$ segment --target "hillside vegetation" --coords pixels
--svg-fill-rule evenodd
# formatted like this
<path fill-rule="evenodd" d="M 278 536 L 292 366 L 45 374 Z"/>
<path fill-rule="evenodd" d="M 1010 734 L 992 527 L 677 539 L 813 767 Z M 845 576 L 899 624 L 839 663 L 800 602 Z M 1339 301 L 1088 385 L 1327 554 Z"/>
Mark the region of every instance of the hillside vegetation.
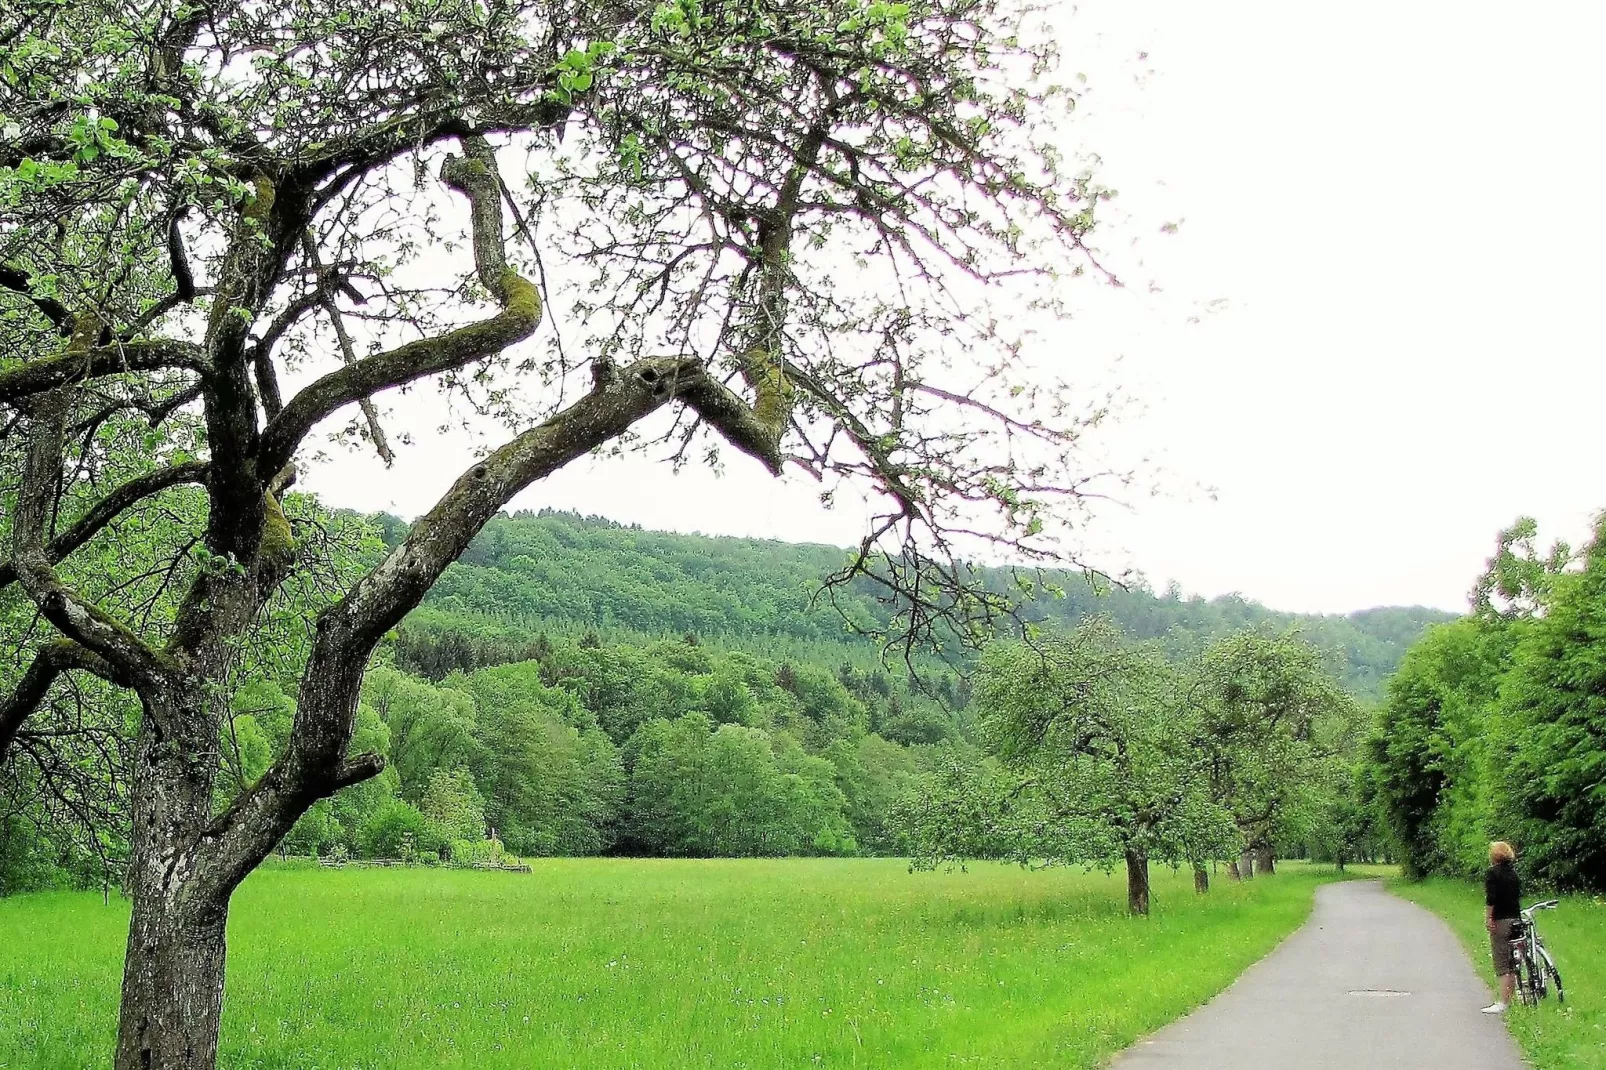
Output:
<path fill-rule="evenodd" d="M 844 564 L 845 550 L 828 546 L 648 531 L 599 518 L 545 511 L 494 518 L 403 627 L 402 661 L 434 677 L 515 658 L 542 634 L 596 633 L 604 639 L 635 640 L 695 635 L 703 641 L 771 655 L 793 655 L 835 666 L 843 660 L 863 665 L 876 655 L 872 642 L 852 634 L 844 620 L 865 627 L 886 623 L 887 611 L 865 587 L 834 591 L 834 605 L 818 595 L 823 579 Z M 1158 640 L 1173 654 L 1191 653 L 1208 641 L 1250 627 L 1292 628 L 1330 656 L 1333 669 L 1345 687 L 1362 700 L 1376 698 L 1405 651 L 1429 625 L 1451 619 L 1454 615 L 1422 607 L 1380 607 L 1343 616 L 1283 613 L 1231 594 L 1213 599 L 1096 582 L 1081 572 L 1050 572 L 1042 578 L 1063 596 L 1040 596 L 1023 608 L 1026 620 L 1072 624 L 1094 614 L 1107 615 L 1136 640 Z M 988 569 L 988 585 L 1002 591 L 1013 584 L 1010 572 Z M 384 518 L 387 541 L 397 540 L 404 528 L 399 520 Z"/>
<path fill-rule="evenodd" d="M 384 757 L 384 773 L 315 804 L 280 843 L 293 854 L 471 861 L 506 850 L 521 855 L 765 856 L 908 853 L 913 847 L 901 800 L 933 796 L 930 777 L 983 758 L 968 651 L 921 660 L 918 680 L 849 624 L 873 631 L 887 612 L 865 589 L 838 590 L 834 607 L 815 596 L 845 552 L 829 547 L 649 532 L 595 519 L 551 513 L 496 518 L 379 652 L 363 686 L 352 750 Z M 1356 695 L 1369 696 L 1414 636 L 1442 613 L 1394 608 L 1340 618 L 1279 614 L 1238 598 L 1190 599 L 1140 588 L 1099 590 L 1081 573 L 1046 576 L 1064 595 L 1023 605 L 1023 615 L 1061 631 L 1098 613 L 1191 679 L 1222 677 L 1234 636 L 1259 635 L 1249 648 L 1315 679 L 1333 675 Z M 117 885 L 128 847 L 122 756 L 112 753 L 104 770 L 88 750 L 74 782 L 30 757 L 0 787 L 0 895 L 48 887 Z M 241 672 L 220 738 L 219 808 L 260 780 L 292 735 L 306 606 L 287 601 L 282 655 Z M 1337 716 L 1336 750 L 1313 765 L 1283 762 L 1278 777 L 1323 789 L 1300 806 L 1249 805 L 1212 780 L 1211 814 L 1234 805 L 1243 840 L 1267 849 L 1332 841 L 1336 857 L 1373 854 L 1367 823 L 1339 819 L 1347 769 L 1364 714 Z M 339 520 L 354 559 L 369 562 L 404 533 L 401 521 L 346 515 Z M 1172 702 L 1154 711 L 1177 742 L 1201 722 Z M 1258 654 L 1244 662 L 1242 697 L 1260 695 Z M 132 714 L 111 702 L 96 702 L 91 715 L 111 722 Z M 985 578 L 1000 590 L 1011 578 L 999 570 Z M 1276 645 L 1291 628 L 1304 642 Z"/>

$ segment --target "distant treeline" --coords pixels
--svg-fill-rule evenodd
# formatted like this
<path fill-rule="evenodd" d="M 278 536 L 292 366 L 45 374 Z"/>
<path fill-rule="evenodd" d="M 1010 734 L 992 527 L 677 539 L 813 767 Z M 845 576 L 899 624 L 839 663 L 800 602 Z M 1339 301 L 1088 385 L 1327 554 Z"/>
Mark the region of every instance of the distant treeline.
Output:
<path fill-rule="evenodd" d="M 285 849 L 298 853 L 342 852 L 393 857 L 412 851 L 472 851 L 489 832 L 514 853 L 550 855 L 623 854 L 725 856 L 877 853 L 895 849 L 885 816 L 921 765 L 925 745 L 894 742 L 879 732 L 913 740 L 957 735 L 957 718 L 927 699 L 894 690 L 888 677 L 781 662 L 674 641 L 639 647 L 589 645 L 561 639 L 540 642 L 535 659 L 453 675 L 436 684 L 383 665 L 371 670 L 364 693 L 365 748 L 386 752 L 390 767 L 378 780 L 319 805 L 290 837 Z"/>
<path fill-rule="evenodd" d="M 849 632 L 844 619 L 868 630 L 887 623 L 890 612 L 866 585 L 837 590 L 831 603 L 816 598 L 824 578 L 844 565 L 845 551 L 829 546 L 655 532 L 570 513 L 544 511 L 494 518 L 401 630 L 397 662 L 431 678 L 523 658 L 540 633 L 598 637 L 631 642 L 688 635 L 729 647 L 830 665 L 845 661 L 868 666 L 878 655 L 872 643 Z M 1454 615 L 1421 607 L 1372 609 L 1345 616 L 1280 613 L 1239 597 L 1187 598 L 1175 587 L 1158 594 L 1143 585 L 1118 587 L 1075 571 L 1049 571 L 1040 578 L 1045 592 L 1022 607 L 1023 619 L 1069 627 L 1092 616 L 1107 616 L 1134 640 L 1158 642 L 1173 658 L 1195 654 L 1214 640 L 1248 628 L 1293 629 L 1324 653 L 1345 688 L 1362 700 L 1380 698 L 1383 681 L 1427 626 L 1452 619 Z M 1014 589 L 1016 576 L 1004 569 L 982 570 L 988 586 L 1001 591 Z M 393 517 L 381 517 L 387 541 L 400 539 L 406 525 Z"/>

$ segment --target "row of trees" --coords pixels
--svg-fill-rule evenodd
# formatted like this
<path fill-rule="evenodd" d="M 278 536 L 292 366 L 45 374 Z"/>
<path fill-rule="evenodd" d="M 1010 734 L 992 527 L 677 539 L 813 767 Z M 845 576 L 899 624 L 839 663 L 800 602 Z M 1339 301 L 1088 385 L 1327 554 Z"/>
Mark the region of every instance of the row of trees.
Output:
<path fill-rule="evenodd" d="M 991 646 L 983 660 L 975 695 L 981 752 L 969 757 L 957 753 L 912 798 L 899 816 L 920 866 L 980 857 L 1126 867 L 1130 910 L 1148 913 L 1150 862 L 1192 867 L 1199 890 L 1208 888 L 1208 863 L 1225 858 L 1234 877 L 1272 870 L 1278 843 L 1311 846 L 1340 862 L 1375 847 L 1355 779 L 1355 762 L 1366 731 L 1365 714 L 1329 673 L 1318 650 L 1294 636 L 1252 631 L 1222 639 L 1182 665 L 1169 660 L 1154 645 L 1137 643 L 1106 620 L 1096 618 L 1067 635 Z"/>
<path fill-rule="evenodd" d="M 1465 876 L 1482 869 L 1489 840 L 1502 838 L 1517 844 L 1527 875 L 1562 889 L 1606 890 L 1606 520 L 1604 516 L 1581 553 L 1560 542 L 1541 552 L 1535 522 L 1525 518 L 1499 535 L 1496 551 L 1474 589 L 1470 615 L 1432 629 L 1408 654 L 1390 685 L 1372 751 L 1374 776 L 1383 811 L 1410 873 Z"/>
<path fill-rule="evenodd" d="M 906 725 L 910 707 L 942 708 L 882 674 L 765 659 L 683 641 L 621 648 L 562 638 L 538 643 L 538 657 L 430 681 L 383 663 L 366 674 L 353 744 L 387 759 L 383 773 L 315 804 L 281 842 L 285 852 L 344 856 L 473 855 L 490 835 L 517 854 L 741 856 L 910 852 L 926 864 L 970 856 L 1128 867 L 1133 910 L 1147 910 L 1147 863 L 1191 865 L 1204 885 L 1207 862 L 1225 858 L 1233 875 L 1270 870 L 1278 844 L 1312 848 L 1338 860 L 1371 848 L 1366 821 L 1345 823 L 1344 806 L 1355 806 L 1350 767 L 1363 726 L 1356 705 L 1328 674 L 1319 650 L 1292 636 L 1250 631 L 1219 641 L 1181 666 L 1100 619 L 1065 635 L 994 645 L 985 656 L 970 706 L 948 711 L 942 741 L 904 745 L 877 731 Z M 279 683 L 260 679 L 237 690 L 219 743 L 226 765 L 215 806 L 222 810 L 265 773 L 295 723 L 295 701 Z M 61 844 L 82 844 L 83 829 L 12 818 L 0 825 L 13 849 L 0 857 L 0 876 L 13 888 L 64 877 L 50 866 L 81 856 L 80 880 L 103 880 L 90 852 L 61 855 Z M 114 863 L 126 848 L 120 821 L 96 830 Z"/>

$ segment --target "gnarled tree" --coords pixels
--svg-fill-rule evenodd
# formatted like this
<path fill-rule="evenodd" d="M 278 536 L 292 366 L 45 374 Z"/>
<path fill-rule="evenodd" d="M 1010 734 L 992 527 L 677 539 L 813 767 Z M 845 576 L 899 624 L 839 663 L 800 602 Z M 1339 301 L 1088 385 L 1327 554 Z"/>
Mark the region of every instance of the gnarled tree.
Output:
<path fill-rule="evenodd" d="M 1103 416 L 1025 365 L 1011 324 L 989 302 L 1051 302 L 1058 279 L 1097 265 L 1084 245 L 1101 192 L 1084 176 L 1064 174 L 1040 126 L 1051 101 L 1048 48 L 1032 46 L 1028 11 L 997 0 L 570 3 L 565 0 L 135 0 L 18 0 L 0 19 L 0 482 L 9 555 L 0 561 L 6 616 L 25 623 L 0 704 L 0 746 L 9 761 L 67 679 L 91 678 L 135 696 L 127 885 L 133 903 L 116 1058 L 118 1068 L 209 1067 L 215 1062 L 230 894 L 315 801 L 380 771 L 376 756 L 349 753 L 360 685 L 372 651 L 510 498 L 572 460 L 607 446 L 660 444 L 678 462 L 715 462 L 721 445 L 822 483 L 859 482 L 885 504 L 839 579 L 873 583 L 906 607 L 899 630 L 907 643 L 973 627 L 1008 600 L 973 589 L 963 555 L 990 542 L 1026 560 L 1054 555 L 1056 523 L 1096 477 L 1077 457 L 1079 433 Z M 426 381 L 509 423 L 506 440 L 469 466 L 396 548 L 313 614 L 290 739 L 265 774 L 219 805 L 220 735 L 232 689 L 289 588 L 315 574 L 325 550 L 286 494 L 318 434 L 349 438 L 397 459 L 383 428 L 384 393 Z M 110 554 L 124 571 L 112 579 L 92 562 Z"/>

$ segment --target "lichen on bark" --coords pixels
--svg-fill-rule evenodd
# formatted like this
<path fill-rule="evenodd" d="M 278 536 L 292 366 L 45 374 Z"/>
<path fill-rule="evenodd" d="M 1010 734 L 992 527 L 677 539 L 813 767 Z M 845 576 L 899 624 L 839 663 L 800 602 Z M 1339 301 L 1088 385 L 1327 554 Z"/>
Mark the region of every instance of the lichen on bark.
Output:
<path fill-rule="evenodd" d="M 288 565 L 294 556 L 295 548 L 292 528 L 281 505 L 271 492 L 264 492 L 264 520 L 260 546 L 260 551 L 263 557 L 279 565 Z"/>

